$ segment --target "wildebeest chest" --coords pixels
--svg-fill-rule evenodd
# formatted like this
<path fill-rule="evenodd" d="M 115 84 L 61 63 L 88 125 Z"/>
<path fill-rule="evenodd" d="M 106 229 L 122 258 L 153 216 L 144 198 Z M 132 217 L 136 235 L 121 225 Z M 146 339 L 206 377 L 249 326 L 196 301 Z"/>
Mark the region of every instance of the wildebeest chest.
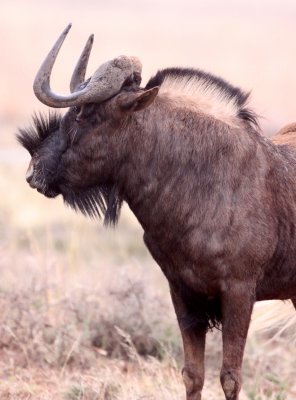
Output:
<path fill-rule="evenodd" d="M 186 246 L 183 246 L 179 241 L 163 243 L 156 241 L 152 238 L 149 240 L 145 234 L 144 239 L 147 246 L 152 255 L 158 263 L 171 285 L 172 284 L 178 286 L 180 282 L 196 293 L 200 293 L 209 296 L 214 296 L 218 293 L 224 278 L 223 264 L 217 257 L 207 258 L 207 260 L 203 257 L 203 253 L 196 251 L 194 257 L 190 257 L 185 250 Z"/>

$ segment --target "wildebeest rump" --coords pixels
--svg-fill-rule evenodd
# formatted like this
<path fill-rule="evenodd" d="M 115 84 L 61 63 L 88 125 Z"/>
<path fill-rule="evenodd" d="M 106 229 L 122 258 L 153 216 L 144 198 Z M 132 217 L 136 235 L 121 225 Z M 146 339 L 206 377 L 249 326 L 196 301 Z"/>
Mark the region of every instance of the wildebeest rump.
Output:
<path fill-rule="evenodd" d="M 289 145 L 295 147 L 296 147 L 296 123 L 292 123 L 290 124 L 285 126 L 278 132 L 274 135 L 272 139 L 273 143 L 281 145 L 281 144 L 285 145 Z"/>
<path fill-rule="evenodd" d="M 67 98 L 53 94 L 49 86 L 49 78 L 52 65 L 39 72 L 37 90 L 42 101 L 54 107 L 70 107 L 64 116 L 35 117 L 33 128 L 20 130 L 19 140 L 33 156 L 27 174 L 28 184 L 50 198 L 61 194 L 66 203 L 88 215 L 95 216 L 104 215 L 106 223 L 116 223 L 122 202 L 126 201 L 144 229 L 144 242 L 167 278 L 182 335 L 185 358 L 183 374 L 188 400 L 200 400 L 204 379 L 204 353 L 206 332 L 210 328 L 222 325 L 223 349 L 223 362 L 221 372 L 221 383 L 227 400 L 238 400 L 241 383 L 241 364 L 254 301 L 270 299 L 292 299 L 295 306 L 296 290 L 296 239 L 295 235 L 296 213 L 296 153 L 294 148 L 284 144 L 276 145 L 260 133 L 255 114 L 246 107 L 248 95 L 221 79 L 199 70 L 176 68 L 162 70 L 149 80 L 145 88 L 140 87 L 139 67 L 133 68 L 135 58 L 128 58 L 124 61 L 131 64 L 131 75 L 118 80 L 117 93 L 98 101 L 80 99 L 79 91 L 87 92 L 90 80 L 83 82 L 85 71 L 76 81 L 74 93 Z M 109 77 L 114 73 L 113 62 Z"/>

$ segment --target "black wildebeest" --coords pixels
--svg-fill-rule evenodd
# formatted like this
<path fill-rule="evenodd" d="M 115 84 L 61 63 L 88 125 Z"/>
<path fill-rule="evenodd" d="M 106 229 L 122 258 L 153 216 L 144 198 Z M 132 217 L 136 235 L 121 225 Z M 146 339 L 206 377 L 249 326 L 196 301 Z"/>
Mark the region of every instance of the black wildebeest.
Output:
<path fill-rule="evenodd" d="M 72 93 L 67 96 L 58 95 L 51 90 L 49 82 L 51 71 L 59 50 L 70 27 L 62 34 L 42 65 L 35 79 L 34 90 L 39 100 L 52 107 L 70 107 L 64 116 L 52 114 L 47 118 L 35 117 L 35 126 L 19 132 L 19 140 L 32 156 L 26 178 L 29 184 L 48 197 L 62 195 L 66 203 L 90 216 L 105 215 L 105 223 L 116 223 L 122 201 L 126 201 L 144 229 L 144 241 L 168 280 L 172 298 L 183 339 L 185 358 L 183 374 L 188 400 L 200 400 L 204 379 L 204 354 L 206 333 L 209 328 L 222 326 L 223 348 L 223 362 L 221 372 L 221 383 L 227 400 L 238 400 L 241 383 L 241 366 L 252 309 L 255 301 L 270 299 L 291 299 L 296 306 L 296 238 L 295 234 L 296 214 L 296 154 L 294 149 L 286 145 L 276 145 L 260 134 L 255 114 L 246 107 L 247 95 L 223 80 L 198 70 L 177 68 L 164 69 L 151 78 L 145 88 L 140 87 L 141 65 L 137 58 L 122 56 L 102 65 L 91 78 L 85 81 L 85 72 L 93 37 L 88 41 L 72 77 L 70 88 Z"/>

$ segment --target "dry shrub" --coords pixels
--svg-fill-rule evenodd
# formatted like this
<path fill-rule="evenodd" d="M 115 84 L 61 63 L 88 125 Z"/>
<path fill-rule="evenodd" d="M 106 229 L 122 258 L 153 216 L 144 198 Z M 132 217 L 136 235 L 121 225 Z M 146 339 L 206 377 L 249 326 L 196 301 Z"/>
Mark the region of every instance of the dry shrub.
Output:
<path fill-rule="evenodd" d="M 168 348 L 176 354 L 181 352 L 177 344 L 177 333 L 174 341 L 162 333 L 167 331 L 161 310 L 164 306 L 159 299 L 153 298 L 147 294 L 141 284 L 128 282 L 124 288 L 117 288 L 103 294 L 102 290 L 94 291 L 84 288 L 77 289 L 70 294 L 61 299 L 49 302 L 49 288 L 21 290 L 14 292 L 0 292 L 0 348 L 4 351 L 17 350 L 20 355 L 14 362 L 20 366 L 39 365 L 48 365 L 54 367 L 77 366 L 88 369 L 94 362 L 97 357 L 105 356 L 110 358 L 131 359 L 131 348 L 133 347 L 138 355 L 145 357 L 151 356 L 162 360 Z M 128 343 L 127 337 L 131 338 Z"/>

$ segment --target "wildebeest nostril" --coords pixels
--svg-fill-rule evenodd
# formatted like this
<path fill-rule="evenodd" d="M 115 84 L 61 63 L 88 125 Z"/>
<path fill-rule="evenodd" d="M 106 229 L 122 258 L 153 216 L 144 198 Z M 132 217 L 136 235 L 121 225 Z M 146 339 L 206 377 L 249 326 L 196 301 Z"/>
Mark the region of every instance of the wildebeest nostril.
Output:
<path fill-rule="evenodd" d="M 29 184 L 32 180 L 34 173 L 34 169 L 32 164 L 31 162 L 27 170 L 26 175 L 26 179 Z"/>

